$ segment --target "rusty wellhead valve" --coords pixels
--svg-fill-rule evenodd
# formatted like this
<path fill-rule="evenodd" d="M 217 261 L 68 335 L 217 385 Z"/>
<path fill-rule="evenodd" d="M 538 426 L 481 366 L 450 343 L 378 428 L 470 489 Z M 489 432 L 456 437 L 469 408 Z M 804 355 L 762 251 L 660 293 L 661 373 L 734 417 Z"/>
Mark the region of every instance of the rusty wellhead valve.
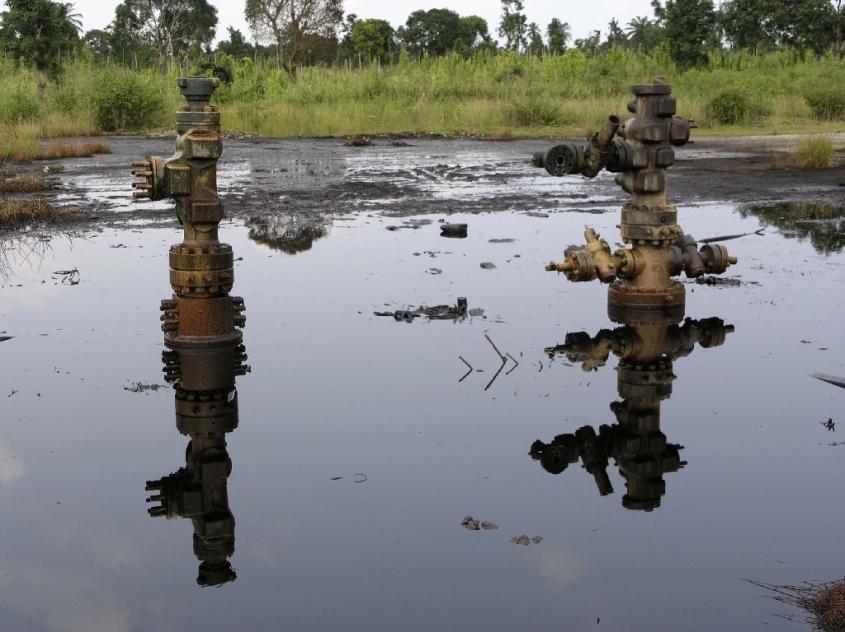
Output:
<path fill-rule="evenodd" d="M 627 107 L 635 116 L 623 122 L 616 116 L 610 116 L 600 131 L 593 134 L 586 144 L 564 143 L 532 156 L 532 164 L 558 177 L 575 173 L 594 179 L 603 169 L 616 174 L 615 182 L 633 197 L 622 209 L 621 234 L 623 241 L 633 247 L 612 252 L 606 241 L 589 228 L 584 232 L 587 243 L 584 249 L 569 251 L 562 262 L 552 262 L 545 269 L 565 273 L 569 281 L 589 281 L 597 278 L 610 285 L 608 298 L 610 311 L 639 309 L 683 312 L 685 300 L 684 285 L 671 279 L 683 272 L 691 279 L 706 274 L 720 274 L 737 261 L 722 244 L 708 244 L 699 249 L 695 240 L 684 233 L 677 223 L 677 208 L 667 200 L 667 168 L 674 163 L 676 146 L 683 146 L 689 141 L 691 125 L 689 120 L 676 116 L 676 100 L 671 94 L 671 87 L 656 79 L 652 84 L 633 86 L 634 99 Z"/>
<path fill-rule="evenodd" d="M 243 299 L 229 296 L 234 281 L 232 248 L 218 240 L 218 226 L 224 216 L 222 204 L 217 193 L 217 162 L 222 153 L 219 110 L 210 104 L 211 97 L 219 82 L 215 79 L 204 77 L 187 77 L 178 79 L 178 86 L 187 103 L 176 111 L 177 128 L 176 153 L 167 159 L 154 155 L 133 163 L 132 175 L 140 179 L 133 183 L 135 198 L 156 200 L 171 199 L 175 201 L 178 218 L 184 230 L 184 241 L 170 248 L 170 279 L 174 294 L 173 298 L 162 302 L 162 326 L 168 346 L 203 346 L 227 344 L 242 337 L 240 330 L 245 324 Z"/>

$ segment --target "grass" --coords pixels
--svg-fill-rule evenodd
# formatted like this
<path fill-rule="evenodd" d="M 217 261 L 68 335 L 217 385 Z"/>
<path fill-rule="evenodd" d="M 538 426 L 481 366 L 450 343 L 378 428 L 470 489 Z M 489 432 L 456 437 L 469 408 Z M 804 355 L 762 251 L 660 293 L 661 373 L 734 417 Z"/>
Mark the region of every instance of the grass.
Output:
<path fill-rule="evenodd" d="M 672 84 L 681 115 L 697 120 L 697 135 L 732 135 L 801 133 L 820 134 L 841 130 L 845 123 L 845 83 L 845 61 L 830 57 L 819 59 L 786 51 L 758 55 L 714 52 L 706 68 L 682 71 L 662 52 L 649 55 L 618 49 L 590 58 L 576 49 L 554 57 L 521 57 L 509 54 L 410 59 L 405 56 L 395 65 L 348 65 L 302 68 L 295 83 L 269 61 L 237 60 L 221 55 L 214 62 L 227 67 L 234 79 L 219 88 L 214 101 L 222 108 L 224 128 L 271 137 L 400 134 L 474 134 L 502 138 L 583 136 L 600 125 L 609 113 L 625 113 L 631 84 L 647 82 L 659 75 Z M 68 63 L 58 82 L 0 59 L 0 156 L 28 159 L 39 153 L 39 140 L 95 134 L 172 130 L 174 109 L 182 102 L 175 84 L 176 74 L 130 69 L 82 58 Z"/>
<path fill-rule="evenodd" d="M 0 198 L 0 228 L 18 228 L 34 224 L 57 223 L 79 219 L 82 211 L 76 207 L 51 205 L 42 198 L 23 200 L 8 198 Z"/>
<path fill-rule="evenodd" d="M 26 173 L 10 177 L 4 172 L 0 172 L 0 193 L 25 193 L 42 192 L 53 188 L 55 183 L 36 173 Z"/>
<path fill-rule="evenodd" d="M 77 145 L 58 143 L 50 144 L 39 149 L 35 154 L 30 157 L 31 160 L 52 160 L 77 157 L 90 157 L 100 154 L 111 154 L 110 146 L 106 143 L 98 141 Z"/>
<path fill-rule="evenodd" d="M 799 141 L 793 151 L 793 159 L 796 166 L 802 169 L 821 169 L 830 167 L 834 164 L 835 152 L 833 144 L 829 138 L 822 136 L 810 136 Z"/>
<path fill-rule="evenodd" d="M 841 580 L 829 582 L 805 582 L 798 586 L 777 585 L 746 579 L 751 584 L 764 589 L 777 601 L 804 610 L 807 614 L 804 622 L 813 626 L 815 630 L 822 632 L 845 632 L 845 581 Z M 796 618 L 785 616 L 788 621 L 801 622 Z"/>

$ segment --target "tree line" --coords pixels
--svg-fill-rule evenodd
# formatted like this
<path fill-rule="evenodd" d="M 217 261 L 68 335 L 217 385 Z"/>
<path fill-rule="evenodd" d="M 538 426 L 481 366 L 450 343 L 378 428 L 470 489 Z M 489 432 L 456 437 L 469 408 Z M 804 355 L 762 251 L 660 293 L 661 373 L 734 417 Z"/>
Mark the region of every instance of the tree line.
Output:
<path fill-rule="evenodd" d="M 271 58 L 293 76 L 302 65 L 329 64 L 348 61 L 393 63 L 405 54 L 414 57 L 506 51 L 527 55 L 559 55 L 572 47 L 592 56 L 618 47 L 650 53 L 662 47 L 682 69 L 706 64 L 709 52 L 715 49 L 762 52 L 788 48 L 802 54 L 834 54 L 841 58 L 845 51 L 845 5 L 842 0 L 723 0 L 717 7 L 712 0 L 652 0 L 652 15 L 636 17 L 624 25 L 612 18 L 606 29 L 573 40 L 570 24 L 556 17 L 544 26 L 528 21 L 523 0 L 501 0 L 501 17 L 494 35 L 485 19 L 475 15 L 463 16 L 447 8 L 413 11 L 398 29 L 383 19 L 360 19 L 354 14 L 344 15 L 342 0 L 245 0 L 244 13 L 251 32 L 249 36 L 229 26 L 227 37 L 213 46 L 219 21 L 216 8 L 206 0 L 124 0 L 116 7 L 112 21 L 105 29 L 82 32 L 81 19 L 72 4 L 45 0 L 6 0 L 6 10 L 0 14 L 0 49 L 8 56 L 53 74 L 60 73 L 62 59 L 79 52 L 126 64 L 167 67 L 224 53 L 235 58 Z"/>

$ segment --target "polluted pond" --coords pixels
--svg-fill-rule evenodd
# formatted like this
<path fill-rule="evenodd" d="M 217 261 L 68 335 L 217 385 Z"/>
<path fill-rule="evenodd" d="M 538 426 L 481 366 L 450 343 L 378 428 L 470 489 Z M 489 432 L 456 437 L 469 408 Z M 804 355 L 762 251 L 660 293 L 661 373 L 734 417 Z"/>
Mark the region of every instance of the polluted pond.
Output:
<path fill-rule="evenodd" d="M 840 318 L 845 311 L 845 254 L 828 231 L 814 239 L 813 227 L 838 221 L 832 211 L 759 211 L 785 202 L 779 188 L 757 201 L 745 191 L 716 200 L 679 164 L 679 211 L 663 199 L 669 144 L 641 147 L 642 126 L 624 127 L 611 117 L 599 135 L 542 153 L 542 171 L 526 159 L 539 143 L 449 143 L 422 139 L 410 146 L 342 147 L 342 141 L 236 142 L 219 166 L 219 122 L 208 102 L 214 84 L 205 78 L 179 82 L 188 104 L 176 120 L 183 152 L 170 159 L 172 140 L 116 139 L 98 178 L 70 159 L 61 190 L 67 204 L 86 198 L 106 219 L 58 236 L 29 231 L 4 233 L 0 291 L 3 414 L 0 429 L 0 504 L 4 514 L 0 566 L 0 629 L 199 630 L 558 629 L 627 631 L 795 628 L 790 619 L 825 628 L 838 617 L 841 586 L 812 580 L 841 577 L 842 466 L 845 354 Z M 636 117 L 671 126 L 675 101 L 660 82 L 637 88 Z M 136 208 L 108 178 L 135 150 Z M 633 176 L 633 157 L 644 151 L 661 168 L 647 177 Z M 637 200 L 651 190 L 651 204 L 628 206 L 619 220 L 620 188 Z M 808 184 L 827 205 L 830 182 Z M 678 123 L 671 131 L 679 148 L 688 130 Z"/>
<path fill-rule="evenodd" d="M 842 390 L 811 375 L 845 376 L 839 318 L 845 308 L 841 253 L 819 254 L 809 242 L 773 232 L 733 240 L 744 265 L 731 274 L 743 285 L 687 285 L 687 313 L 680 323 L 614 322 L 607 317 L 603 288 L 542 271 L 561 238 L 584 227 L 582 215 L 552 213 L 542 231 L 524 214 L 465 215 L 471 233 L 443 250 L 437 221 L 418 230 L 386 231 L 390 218 L 339 219 L 309 249 L 279 248 L 257 238 L 248 222 L 220 227 L 234 253 L 235 286 L 249 308 L 242 343 L 210 355 L 164 349 L 158 325 L 160 298 L 169 294 L 167 251 L 179 239 L 176 229 L 108 230 L 77 240 L 55 240 L 37 266 L 15 258 L 3 288 L 0 329 L 15 337 L 3 346 L 4 423 L 0 433 L 0 480 L 6 505 L 3 608 L 21 629 L 38 629 L 31 613 L 80 617 L 79 604 L 105 599 L 139 627 L 160 627 L 160 617 L 142 605 L 154 599 L 185 630 L 217 624 L 267 630 L 266 620 L 296 621 L 298 629 L 328 629 L 342 612 L 353 630 L 405 624 L 409 614 L 429 627 L 461 621 L 474 625 L 554 629 L 563 611 L 577 623 L 614 630 L 705 629 L 780 625 L 797 613 L 739 577 L 780 584 L 840 575 L 845 564 L 836 554 L 845 506 L 836 499 L 841 463 Z M 754 232 L 760 223 L 726 204 L 684 209 L 685 223 L 700 234 Z M 480 538 L 458 538 L 460 515 L 499 526 Z M 191 425 L 197 413 L 218 421 L 218 434 L 197 436 Z M 144 512 L 145 482 L 157 516 L 186 519 L 153 525 Z M 23 611 L 15 597 L 37 588 L 47 600 Z M 225 586 L 225 604 L 195 591 L 197 584 Z M 356 608 L 375 590 L 381 597 L 378 618 Z M 77 269 L 83 281 L 74 287 L 54 280 L 54 272 Z M 590 215 L 597 232 L 611 233 L 616 216 Z M 424 593 L 443 610 L 434 615 L 413 596 Z M 463 575 L 471 566 L 474 580 L 458 589 L 448 578 Z M 821 272 L 803 276 L 787 263 L 798 260 Z M 67 580 L 87 592 L 63 602 Z M 108 471 L 107 502 L 92 494 Z M 436 252 L 441 275 L 426 274 L 431 260 L 426 251 Z M 411 311 L 411 326 L 393 324 L 397 311 Z M 205 492 L 214 512 L 192 510 Z M 181 389 L 160 388 L 163 350 L 167 380 Z M 487 260 L 498 263 L 495 277 L 478 266 Z M 286 585 L 284 605 L 275 596 L 278 584 Z M 512 244 L 490 243 L 502 235 L 514 236 Z M 652 625 L 657 608 L 667 625 Z"/>

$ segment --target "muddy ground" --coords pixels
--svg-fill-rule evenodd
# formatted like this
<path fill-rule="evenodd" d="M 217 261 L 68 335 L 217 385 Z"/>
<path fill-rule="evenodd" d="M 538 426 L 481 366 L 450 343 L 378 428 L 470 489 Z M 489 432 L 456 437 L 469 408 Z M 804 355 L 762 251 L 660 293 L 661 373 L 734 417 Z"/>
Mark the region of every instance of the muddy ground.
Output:
<path fill-rule="evenodd" d="M 612 174 L 604 173 L 591 182 L 580 177 L 555 178 L 529 165 L 530 154 L 551 145 L 550 140 L 523 140 L 507 142 L 461 139 L 376 139 L 369 148 L 346 147 L 338 139 L 227 139 L 219 173 L 219 186 L 228 217 L 247 219 L 279 212 L 303 216 L 330 215 L 335 217 L 364 212 L 398 216 L 506 211 L 547 213 L 561 210 L 602 211 L 617 207 L 628 196 L 614 184 Z M 808 171 L 789 168 L 789 151 L 796 137 L 780 136 L 736 139 L 705 138 L 680 149 L 670 177 L 672 200 L 686 205 L 729 200 L 738 203 L 792 201 L 838 202 L 845 186 L 843 167 Z M 50 197 L 60 202 L 78 204 L 107 225 L 136 220 L 171 223 L 170 203 L 134 202 L 131 197 L 129 163 L 148 154 L 171 155 L 173 139 L 129 137 L 109 138 L 112 155 L 62 161 L 61 185 Z M 836 137 L 841 155 L 845 146 L 845 134 Z M 38 163 L 31 168 L 42 169 L 46 164 Z"/>

